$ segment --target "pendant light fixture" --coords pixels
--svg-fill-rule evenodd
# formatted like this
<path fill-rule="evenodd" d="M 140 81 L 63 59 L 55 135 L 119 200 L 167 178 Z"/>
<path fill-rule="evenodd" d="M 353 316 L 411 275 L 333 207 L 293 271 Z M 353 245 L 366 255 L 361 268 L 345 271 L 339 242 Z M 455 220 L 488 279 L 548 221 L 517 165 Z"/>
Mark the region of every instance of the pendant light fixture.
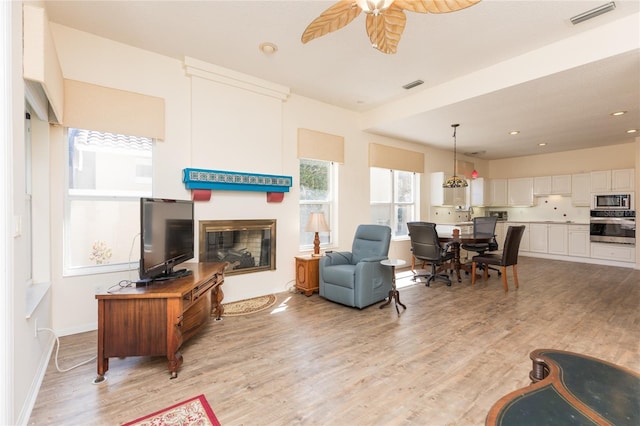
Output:
<path fill-rule="evenodd" d="M 469 186 L 466 180 L 457 176 L 457 146 L 456 148 L 457 141 L 456 139 L 457 127 L 459 127 L 459 124 L 452 124 L 451 126 L 454 130 L 453 134 L 454 144 L 454 161 L 453 176 L 447 179 L 443 184 L 443 188 L 460 188 Z"/>

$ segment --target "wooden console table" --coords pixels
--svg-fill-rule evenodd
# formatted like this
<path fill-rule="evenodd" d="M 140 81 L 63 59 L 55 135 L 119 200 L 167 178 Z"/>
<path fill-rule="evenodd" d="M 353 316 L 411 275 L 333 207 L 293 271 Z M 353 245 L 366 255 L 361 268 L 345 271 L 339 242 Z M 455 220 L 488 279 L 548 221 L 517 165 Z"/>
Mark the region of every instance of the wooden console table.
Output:
<path fill-rule="evenodd" d="M 508 394 L 495 403 L 489 412 L 486 421 L 487 425 L 519 426 L 536 425 L 599 425 L 634 426 L 640 424 L 640 374 L 626 368 L 592 357 L 576 353 L 550 349 L 538 349 L 529 354 L 533 362 L 533 368 L 530 374 L 532 385 Z"/>
<path fill-rule="evenodd" d="M 182 354 L 178 351 L 182 344 L 202 329 L 210 319 L 212 315 L 219 319 L 223 312 L 222 304 L 223 294 L 221 287 L 224 281 L 224 270 L 227 264 L 223 262 L 210 262 L 212 263 L 184 264 L 193 273 L 185 277 L 167 281 L 154 282 L 144 287 L 127 287 L 111 293 L 95 294 L 98 301 L 98 337 L 97 376 L 93 383 L 98 383 L 104 380 L 104 376 L 109 367 L 109 358 L 114 357 L 141 356 L 167 356 L 171 378 L 177 377 L 177 371 L 183 361 Z"/>

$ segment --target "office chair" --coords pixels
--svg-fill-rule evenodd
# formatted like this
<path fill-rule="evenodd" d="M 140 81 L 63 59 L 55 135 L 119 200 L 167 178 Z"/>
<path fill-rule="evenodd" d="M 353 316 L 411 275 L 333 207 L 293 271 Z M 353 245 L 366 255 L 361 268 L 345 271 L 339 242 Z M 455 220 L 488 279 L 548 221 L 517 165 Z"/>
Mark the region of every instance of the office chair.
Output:
<path fill-rule="evenodd" d="M 487 243 L 472 243 L 462 244 L 462 248 L 465 250 L 478 253 L 480 256 L 488 252 L 499 250 L 499 246 L 495 238 L 495 230 L 497 222 L 497 217 L 486 216 L 484 217 L 477 217 L 473 219 L 473 233 L 474 237 L 488 237 L 492 239 Z M 489 269 L 496 271 L 500 277 L 502 272 L 498 269 L 485 265 L 480 265 L 481 271 L 485 266 Z"/>
<path fill-rule="evenodd" d="M 416 259 L 431 263 L 431 274 L 421 274 L 414 270 L 414 281 L 419 277 L 427 277 L 426 286 L 430 286 L 431 282 L 438 278 L 445 280 L 448 286 L 451 286 L 451 280 L 447 274 L 437 274 L 437 267 L 453 259 L 454 253 L 449 250 L 450 243 L 442 247 L 439 241 L 435 223 L 423 222 L 407 222 L 411 244 L 412 254 Z"/>

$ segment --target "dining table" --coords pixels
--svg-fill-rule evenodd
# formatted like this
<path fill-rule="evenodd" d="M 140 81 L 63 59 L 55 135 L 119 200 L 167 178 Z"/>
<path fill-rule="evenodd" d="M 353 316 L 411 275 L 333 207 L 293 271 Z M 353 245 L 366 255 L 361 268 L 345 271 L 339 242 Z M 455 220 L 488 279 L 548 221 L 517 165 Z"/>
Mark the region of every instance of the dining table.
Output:
<path fill-rule="evenodd" d="M 461 233 L 459 229 L 454 228 L 451 234 L 438 234 L 439 243 L 449 243 L 454 255 L 451 265 L 442 265 L 441 270 L 451 269 L 456 272 L 458 282 L 461 282 L 461 276 L 460 271 L 462 270 L 469 274 L 472 272 L 470 266 L 461 263 L 461 244 L 482 243 L 487 243 L 491 241 L 492 236 L 476 236 L 472 233 Z"/>

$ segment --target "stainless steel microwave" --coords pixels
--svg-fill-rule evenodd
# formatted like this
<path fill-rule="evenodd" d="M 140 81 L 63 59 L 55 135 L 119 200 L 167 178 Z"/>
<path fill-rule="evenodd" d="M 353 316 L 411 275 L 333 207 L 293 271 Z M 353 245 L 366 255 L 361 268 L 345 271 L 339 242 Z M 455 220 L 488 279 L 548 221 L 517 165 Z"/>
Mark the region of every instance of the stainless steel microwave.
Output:
<path fill-rule="evenodd" d="M 622 194 L 593 194 L 592 210 L 634 210 L 633 194 L 629 193 Z"/>

